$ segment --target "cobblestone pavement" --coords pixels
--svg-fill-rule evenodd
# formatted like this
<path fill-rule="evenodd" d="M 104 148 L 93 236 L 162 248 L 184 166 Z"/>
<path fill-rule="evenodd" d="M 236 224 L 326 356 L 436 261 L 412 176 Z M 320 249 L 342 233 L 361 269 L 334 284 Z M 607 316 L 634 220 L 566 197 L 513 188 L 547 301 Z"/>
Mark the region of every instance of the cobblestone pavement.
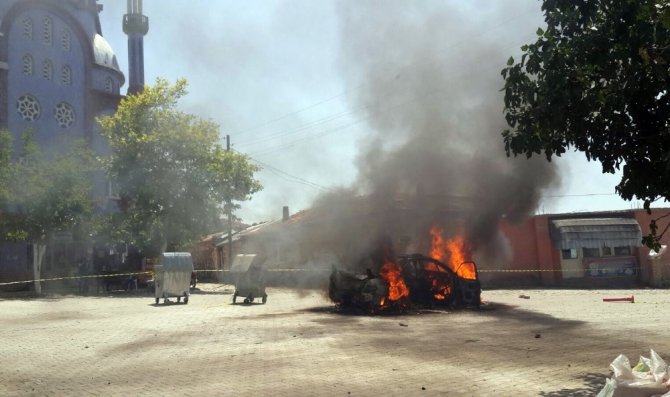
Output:
<path fill-rule="evenodd" d="M 324 295 L 314 291 L 297 292 L 289 289 L 268 289 L 268 304 L 231 305 L 232 287 L 204 283 L 187 304 L 155 305 L 151 295 L 120 295 L 84 297 L 70 295 L 39 298 L 0 297 L 0 395 L 5 396 L 136 396 L 524 396 L 594 396 L 609 375 L 609 363 L 621 352 L 635 361 L 640 354 L 648 355 L 651 347 L 668 360 L 670 352 L 668 321 L 670 290 L 603 291 L 569 290 L 500 290 L 483 292 L 486 307 L 480 311 L 413 311 L 400 315 L 362 316 L 338 313 Z M 602 297 L 635 295 L 636 303 L 603 303 Z"/>

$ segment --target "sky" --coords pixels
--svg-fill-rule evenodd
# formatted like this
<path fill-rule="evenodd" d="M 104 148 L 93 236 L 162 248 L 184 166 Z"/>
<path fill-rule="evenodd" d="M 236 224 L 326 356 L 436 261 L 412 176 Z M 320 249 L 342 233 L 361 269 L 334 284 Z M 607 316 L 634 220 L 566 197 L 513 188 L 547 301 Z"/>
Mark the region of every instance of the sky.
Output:
<path fill-rule="evenodd" d="M 264 169 L 256 175 L 265 187 L 236 213 L 246 224 L 281 218 L 283 206 L 288 206 L 292 213 L 309 208 L 318 195 L 355 184 L 361 173 L 361 147 L 368 146 L 371 135 L 384 137 L 384 119 L 393 120 L 395 112 L 431 97 L 437 106 L 444 100 L 444 113 L 450 113 L 448 89 L 459 90 L 458 80 L 495 82 L 478 88 L 500 96 L 500 117 L 503 118 L 502 79 L 495 80 L 508 57 L 519 53 L 519 47 L 534 40 L 536 28 L 544 25 L 539 1 L 519 0 L 462 2 L 445 0 L 416 2 L 343 0 L 339 1 L 280 0 L 214 1 L 144 0 L 144 12 L 149 18 L 149 32 L 144 39 L 145 83 L 152 84 L 160 77 L 174 82 L 177 78 L 187 78 L 190 93 L 179 102 L 180 109 L 218 123 L 222 136 L 229 135 L 233 149 L 248 155 Z M 570 153 L 553 161 L 559 176 L 543 192 L 535 213 L 558 213 L 641 208 L 641 203 L 621 200 L 614 192 L 621 175 L 602 174 L 600 164 L 586 161 L 582 153 Z M 413 73 L 421 59 L 403 60 L 404 52 L 413 45 L 402 37 L 408 37 L 420 44 L 436 42 L 434 60 L 439 71 L 452 76 L 453 87 L 437 93 L 431 91 L 429 82 L 398 103 L 381 105 L 365 100 L 373 82 L 391 87 L 420 77 Z M 122 19 L 127 2 L 119 0 L 99 0 L 105 6 L 100 15 L 103 35 L 110 43 L 127 78 L 127 38 L 122 31 Z M 485 144 L 503 149 L 502 139 L 492 139 Z M 382 49 L 391 61 L 374 63 Z M 389 133 L 388 140 L 382 139 L 380 145 L 392 145 L 394 136 Z M 363 71 L 359 64 L 374 65 L 375 69 Z M 415 126 L 406 125 L 408 137 Z M 497 51 L 482 52 L 493 46 Z"/>

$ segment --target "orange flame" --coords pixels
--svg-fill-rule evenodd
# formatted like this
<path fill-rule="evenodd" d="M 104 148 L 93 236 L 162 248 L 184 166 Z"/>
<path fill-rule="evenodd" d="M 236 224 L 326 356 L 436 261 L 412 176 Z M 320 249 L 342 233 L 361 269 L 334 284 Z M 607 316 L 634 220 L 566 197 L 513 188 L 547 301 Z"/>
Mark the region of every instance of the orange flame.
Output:
<path fill-rule="evenodd" d="M 443 263 L 447 263 L 446 252 L 444 248 L 446 244 L 442 235 L 442 230 L 435 226 L 433 226 L 430 231 L 432 239 L 431 249 L 430 252 L 430 256 L 434 258 Z"/>
<path fill-rule="evenodd" d="M 434 298 L 438 300 L 443 300 L 451 294 L 451 285 L 449 284 L 441 283 L 437 278 L 431 278 L 432 289 L 434 292 Z"/>
<path fill-rule="evenodd" d="M 396 301 L 404 297 L 409 297 L 409 289 L 405 283 L 404 279 L 402 278 L 400 266 L 392 262 L 388 261 L 382 267 L 379 273 L 381 278 L 388 282 L 389 286 L 389 290 L 388 297 L 390 301 Z"/>
<path fill-rule="evenodd" d="M 430 231 L 432 238 L 430 256 L 448 265 L 459 277 L 467 279 L 476 279 L 476 274 L 474 264 L 467 261 L 468 253 L 464 237 L 459 235 L 445 241 L 442 230 L 435 226 L 433 226 Z"/>
<path fill-rule="evenodd" d="M 431 283 L 432 291 L 434 291 L 434 298 L 438 300 L 443 300 L 451 294 L 451 285 L 445 282 L 432 274 L 432 272 L 444 273 L 446 272 L 443 267 L 439 266 L 432 262 L 427 262 L 424 269 L 428 272 L 427 275 Z"/>
<path fill-rule="evenodd" d="M 464 262 L 458 267 L 457 272 L 458 276 L 464 279 L 476 280 L 477 278 L 476 272 L 475 268 L 474 263 L 469 261 L 470 262 Z"/>

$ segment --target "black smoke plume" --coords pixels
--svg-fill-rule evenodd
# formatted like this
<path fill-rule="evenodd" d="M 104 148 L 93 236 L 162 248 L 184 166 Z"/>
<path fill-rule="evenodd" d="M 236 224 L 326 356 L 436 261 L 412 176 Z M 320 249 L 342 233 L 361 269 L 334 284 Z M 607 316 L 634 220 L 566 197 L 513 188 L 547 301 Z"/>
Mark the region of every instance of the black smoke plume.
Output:
<path fill-rule="evenodd" d="M 352 107 L 360 109 L 367 123 L 367 135 L 361 138 L 357 182 L 352 187 L 322 196 L 314 205 L 313 211 L 322 212 L 327 218 L 323 239 L 329 240 L 345 266 L 360 263 L 366 266 L 379 241 L 393 240 L 396 252 L 427 252 L 430 241 L 429 229 L 434 225 L 440 226 L 447 236 L 457 233 L 464 234 L 479 256 L 493 262 L 509 260 L 499 228 L 502 218 L 516 223 L 536 210 L 542 191 L 559 183 L 555 166 L 542 159 L 507 158 L 500 134 L 505 127 L 501 89 L 503 82 L 499 72 L 517 45 L 505 46 L 504 34 L 497 34 L 482 26 L 456 2 L 422 2 L 386 1 L 382 2 L 341 2 L 338 8 L 342 29 L 342 69 L 349 86 L 359 87 L 350 98 Z M 514 30 L 514 23 L 503 28 Z"/>

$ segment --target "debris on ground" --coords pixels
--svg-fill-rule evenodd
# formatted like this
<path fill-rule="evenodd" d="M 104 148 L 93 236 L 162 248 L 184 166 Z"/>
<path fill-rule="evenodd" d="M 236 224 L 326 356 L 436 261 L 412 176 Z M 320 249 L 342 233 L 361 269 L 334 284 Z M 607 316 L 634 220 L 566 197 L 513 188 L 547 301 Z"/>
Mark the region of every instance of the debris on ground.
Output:
<path fill-rule="evenodd" d="M 603 298 L 603 302 L 626 302 L 635 303 L 634 296 L 634 295 L 629 296 L 631 297 Z"/>
<path fill-rule="evenodd" d="M 632 368 L 629 360 L 625 355 L 621 354 L 615 358 L 610 365 L 610 369 L 614 372 L 612 378 L 607 379 L 604 387 L 596 397 L 670 397 L 670 369 L 663 359 L 652 349 L 649 358 L 640 355 L 638 364 Z"/>
<path fill-rule="evenodd" d="M 522 294 L 518 296 L 520 297 L 518 298 L 525 299 L 530 299 L 530 296 Z"/>

